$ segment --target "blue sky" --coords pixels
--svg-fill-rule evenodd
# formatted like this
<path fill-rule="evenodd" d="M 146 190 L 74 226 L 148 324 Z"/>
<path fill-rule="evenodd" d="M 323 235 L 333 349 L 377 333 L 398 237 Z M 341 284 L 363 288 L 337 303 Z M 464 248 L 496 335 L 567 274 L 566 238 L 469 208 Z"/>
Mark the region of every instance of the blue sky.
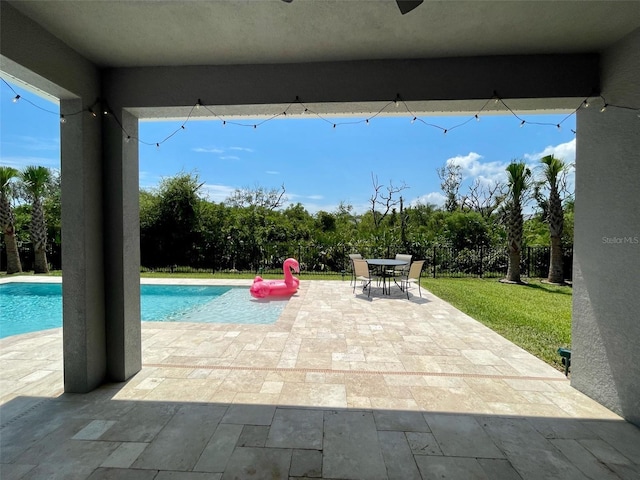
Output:
<path fill-rule="evenodd" d="M 484 115 L 446 133 L 418 121 L 411 123 L 412 115 L 399 117 L 379 115 L 368 123 L 342 124 L 363 119 L 353 118 L 324 120 L 308 115 L 301 119 L 274 119 L 255 128 L 228 124 L 224 127 L 221 121 L 189 120 L 184 130 L 180 129 L 181 122 L 144 121 L 140 125 L 140 140 L 154 145 L 140 144 L 140 184 L 142 188 L 153 189 L 161 179 L 182 171 L 197 173 L 203 185 L 203 194 L 213 201 L 222 202 L 235 188 L 278 188 L 284 183 L 289 203 L 302 203 L 312 214 L 319 210 L 334 211 L 341 201 L 353 205 L 356 212 L 365 211 L 373 191 L 372 174 L 381 185 L 407 185 L 402 194 L 407 204 L 418 202 L 440 204 L 443 199 L 436 170 L 449 162 L 461 164 L 464 180 L 463 188 L 477 178 L 487 183 L 504 178 L 504 169 L 513 159 L 522 159 L 533 166 L 537 166 L 540 157 L 552 153 L 570 163 L 575 162 L 575 114 L 564 121 L 560 127 L 526 124 L 520 128 L 520 120 L 510 115 Z M 16 104 L 12 101 L 16 94 L 0 81 L 0 164 L 21 168 L 32 164 L 55 168 L 60 166 L 59 133 L 64 124 L 60 124 L 57 105 L 12 84 L 12 88 L 23 97 Z M 426 122 L 448 129 L 469 119 L 471 115 L 463 117 L 419 117 Z M 567 113 L 559 115 L 522 115 L 529 122 L 547 122 L 555 125 L 566 117 Z M 154 143 L 160 142 L 177 129 L 181 130 L 157 148 Z M 397 109 L 392 105 L 386 110 L 394 114 L 403 110 L 402 104 Z M 237 121 L 246 124 L 256 123 L 248 119 Z M 24 100 L 29 100 L 47 112 Z M 331 122 L 339 124 L 334 129 Z"/>

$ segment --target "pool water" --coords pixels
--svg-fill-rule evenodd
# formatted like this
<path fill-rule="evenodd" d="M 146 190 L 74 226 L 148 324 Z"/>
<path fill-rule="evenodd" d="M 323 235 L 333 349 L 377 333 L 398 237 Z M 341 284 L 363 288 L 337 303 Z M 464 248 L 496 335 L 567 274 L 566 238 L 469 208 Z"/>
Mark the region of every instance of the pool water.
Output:
<path fill-rule="evenodd" d="M 287 299 L 278 299 L 266 301 L 259 301 L 250 297 L 248 288 L 227 286 L 141 285 L 141 321 L 253 324 L 266 324 L 275 323 L 287 303 Z M 0 285 L 0 338 L 62 326 L 62 285 L 46 283 L 8 283 Z"/>

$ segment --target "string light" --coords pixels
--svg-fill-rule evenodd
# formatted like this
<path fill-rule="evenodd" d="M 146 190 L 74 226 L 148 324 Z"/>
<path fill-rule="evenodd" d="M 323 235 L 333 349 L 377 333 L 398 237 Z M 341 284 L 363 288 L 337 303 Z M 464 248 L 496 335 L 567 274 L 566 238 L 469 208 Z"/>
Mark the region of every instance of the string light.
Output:
<path fill-rule="evenodd" d="M 397 108 L 403 103 L 412 124 L 419 121 L 424 125 L 441 130 L 445 135 L 452 130 L 463 126 L 473 119 L 480 122 L 480 115 L 492 100 L 496 104 L 502 104 L 507 111 L 520 121 L 519 127 L 529 124 L 543 126 L 553 126 L 560 130 L 563 123 L 580 109 L 590 107 L 590 98 L 599 98 L 604 102 L 599 112 L 605 112 L 609 108 L 626 109 L 636 112 L 640 119 L 640 108 L 619 105 L 609 104 L 602 95 L 591 95 L 583 100 L 577 108 L 570 113 L 558 123 L 540 122 L 526 120 L 522 118 L 508 106 L 496 91 L 475 114 L 459 124 L 447 128 L 427 122 L 413 113 L 398 92 L 393 100 L 387 103 L 377 112 L 368 118 L 355 121 L 334 122 L 320 114 L 311 110 L 296 96 L 294 101 L 283 111 L 256 123 L 244 123 L 225 120 L 198 98 L 192 107 L 187 117 L 180 126 L 161 141 L 155 142 L 145 142 L 128 134 L 120 121 L 109 107 L 107 102 L 97 99 L 91 107 L 64 115 L 43 108 L 18 94 L 1 76 L 2 81 L 16 96 L 12 99 L 14 103 L 23 100 L 35 107 L 48 113 L 59 115 L 60 123 L 64 124 L 69 116 L 77 115 L 87 112 L 93 117 L 97 117 L 96 106 L 100 104 L 100 110 L 103 115 L 114 119 L 123 132 L 127 142 L 133 139 L 142 144 L 159 146 L 180 131 L 186 129 L 186 124 L 190 119 L 194 110 L 203 108 L 221 121 L 223 127 L 229 123 L 236 126 L 251 127 L 255 130 L 260 125 L 278 117 L 286 117 L 293 105 L 302 107 L 299 115 L 311 114 L 328 123 L 335 129 L 340 125 L 364 123 L 369 126 L 370 120 L 380 115 L 392 104 Z"/>

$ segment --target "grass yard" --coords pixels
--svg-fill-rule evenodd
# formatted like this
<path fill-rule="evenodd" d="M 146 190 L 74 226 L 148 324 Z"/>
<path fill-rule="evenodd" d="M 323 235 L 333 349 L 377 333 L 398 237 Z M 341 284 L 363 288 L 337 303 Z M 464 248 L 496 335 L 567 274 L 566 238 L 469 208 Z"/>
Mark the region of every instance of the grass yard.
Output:
<path fill-rule="evenodd" d="M 570 347 L 571 333 L 572 288 L 567 286 L 563 287 L 548 285 L 537 279 L 531 279 L 527 285 L 518 285 L 504 284 L 495 279 L 459 278 L 422 278 L 422 286 L 436 295 L 534 355 L 558 369 L 563 370 L 557 350 L 560 347 Z"/>

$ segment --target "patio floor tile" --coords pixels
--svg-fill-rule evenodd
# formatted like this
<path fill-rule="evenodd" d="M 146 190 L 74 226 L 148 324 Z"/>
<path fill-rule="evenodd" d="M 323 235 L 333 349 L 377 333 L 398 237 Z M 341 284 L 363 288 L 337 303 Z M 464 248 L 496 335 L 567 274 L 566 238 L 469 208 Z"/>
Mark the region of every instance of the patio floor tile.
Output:
<path fill-rule="evenodd" d="M 306 281 L 287 304 L 278 322 L 270 325 L 243 325 L 142 322 L 143 369 L 125 383 L 107 384 L 85 395 L 63 393 L 61 328 L 0 339 L 0 479 L 146 479 L 165 480 L 236 479 L 429 479 L 433 478 L 513 480 L 600 478 L 605 479 L 640 479 L 640 430 L 573 388 L 566 376 L 424 290 L 421 297 L 407 297 L 394 286 L 389 296 L 374 288 L 371 298 L 353 293 L 347 281 Z M 171 280 L 178 283 L 213 284 L 230 283 L 217 280 Z M 231 284 L 248 287 L 251 281 L 239 280 Z M 28 281 L 49 281 L 43 277 L 28 277 Z"/>

